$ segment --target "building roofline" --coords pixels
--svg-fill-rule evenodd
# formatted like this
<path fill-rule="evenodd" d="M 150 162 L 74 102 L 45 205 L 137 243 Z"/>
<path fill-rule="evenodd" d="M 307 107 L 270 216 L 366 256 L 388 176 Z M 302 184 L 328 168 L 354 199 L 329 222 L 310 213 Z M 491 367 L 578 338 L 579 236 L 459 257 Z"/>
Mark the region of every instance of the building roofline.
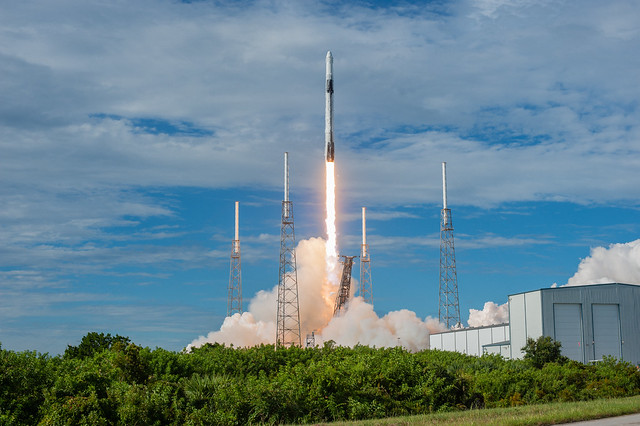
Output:
<path fill-rule="evenodd" d="M 593 283 L 595 284 L 590 284 L 571 286 L 547 287 L 534 290 L 520 292 L 516 293 L 512 293 L 508 295 L 508 297 L 517 295 L 522 294 L 531 293 L 539 291 L 560 291 L 569 289 L 586 288 L 600 287 L 607 286 L 622 286 L 638 288 L 640 289 L 640 285 L 624 283 Z"/>
<path fill-rule="evenodd" d="M 502 326 L 507 326 L 510 324 L 508 323 L 499 323 L 501 324 L 496 324 L 484 326 L 472 327 L 466 327 L 457 329 L 453 329 L 440 332 L 436 333 L 430 333 L 431 336 L 435 335 L 444 334 L 460 331 L 475 330 L 490 328 L 492 328 Z"/>

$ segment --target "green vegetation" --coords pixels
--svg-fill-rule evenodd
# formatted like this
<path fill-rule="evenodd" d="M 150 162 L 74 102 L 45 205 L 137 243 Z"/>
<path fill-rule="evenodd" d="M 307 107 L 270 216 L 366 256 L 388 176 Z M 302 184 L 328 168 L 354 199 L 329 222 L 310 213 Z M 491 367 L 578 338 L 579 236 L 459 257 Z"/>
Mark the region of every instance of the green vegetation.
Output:
<path fill-rule="evenodd" d="M 527 337 L 526 345 L 520 349 L 525 352 L 524 359 L 528 361 L 536 368 L 542 368 L 546 363 L 555 362 L 564 364 L 568 359 L 561 355 L 561 343 L 553 340 L 550 336 L 541 336 L 536 340 Z"/>
<path fill-rule="evenodd" d="M 190 424 L 302 423 L 370 419 L 397 416 L 456 411 L 478 412 L 477 408 L 508 407 L 562 401 L 577 401 L 640 395 L 640 373 L 631 365 L 608 359 L 596 365 L 585 365 L 563 359 L 536 365 L 530 360 L 506 360 L 494 355 L 474 357 L 456 353 L 428 350 L 412 354 L 400 348 L 378 349 L 360 346 L 353 348 L 336 347 L 330 343 L 321 348 L 309 349 L 293 348 L 275 350 L 271 344 L 243 350 L 216 344 L 205 346 L 188 354 L 139 347 L 123 337 L 89 333 L 78 347 L 69 347 L 63 356 L 54 357 L 33 352 L 14 352 L 0 349 L 0 424 Z"/>

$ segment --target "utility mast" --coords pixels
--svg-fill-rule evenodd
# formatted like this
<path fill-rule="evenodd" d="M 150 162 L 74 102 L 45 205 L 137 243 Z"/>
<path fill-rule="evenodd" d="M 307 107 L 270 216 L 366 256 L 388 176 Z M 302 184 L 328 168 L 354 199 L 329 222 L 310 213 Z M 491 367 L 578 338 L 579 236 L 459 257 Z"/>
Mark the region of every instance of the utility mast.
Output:
<path fill-rule="evenodd" d="M 232 243 L 230 266 L 230 275 L 228 291 L 228 301 L 227 316 L 231 316 L 236 313 L 242 314 L 242 296 L 241 273 L 240 245 L 239 236 L 239 202 L 235 201 L 235 238 Z"/>
<path fill-rule="evenodd" d="M 372 290 L 371 269 L 369 249 L 366 239 L 366 207 L 362 207 L 362 239 L 360 265 L 360 282 L 359 295 L 363 298 L 366 303 L 373 304 L 372 297 Z"/>
<path fill-rule="evenodd" d="M 284 200 L 282 204 L 281 237 L 280 258 L 278 292 L 276 347 L 281 345 L 288 346 L 301 346 L 301 339 L 298 292 L 294 225 L 294 221 L 292 204 L 289 200 L 289 176 L 288 153 L 284 152 Z"/>
<path fill-rule="evenodd" d="M 440 237 L 440 268 L 439 291 L 439 321 L 445 324 L 449 328 L 457 327 L 461 325 L 460 316 L 458 294 L 457 278 L 453 229 L 451 211 L 447 206 L 446 164 L 446 162 L 442 162 L 443 191 L 443 208 L 441 212 Z"/>
<path fill-rule="evenodd" d="M 334 316 L 339 315 L 342 310 L 348 302 L 350 294 L 353 260 L 356 256 L 341 256 L 344 260 L 342 261 L 343 265 L 343 269 L 341 279 L 339 290 L 337 295 L 334 310 Z"/>

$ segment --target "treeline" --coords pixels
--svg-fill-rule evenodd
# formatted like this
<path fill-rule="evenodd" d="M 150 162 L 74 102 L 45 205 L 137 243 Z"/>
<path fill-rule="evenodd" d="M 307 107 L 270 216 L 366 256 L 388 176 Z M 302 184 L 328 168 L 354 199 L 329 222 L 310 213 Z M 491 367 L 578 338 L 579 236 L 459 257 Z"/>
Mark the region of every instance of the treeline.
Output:
<path fill-rule="evenodd" d="M 120 424 L 124 425 L 189 424 L 301 423 L 373 418 L 442 411 L 636 395 L 640 393 L 640 374 L 634 366 L 610 359 L 596 365 L 584 365 L 555 356 L 549 361 L 544 352 L 525 360 L 506 360 L 494 355 L 475 357 L 455 353 L 427 350 L 412 354 L 400 348 L 336 347 L 330 343 L 315 349 L 288 348 L 275 350 L 271 344 L 242 350 L 216 344 L 202 347 L 189 354 L 139 347 L 124 337 L 89 333 L 77 347 L 70 346 L 64 355 L 54 357 L 34 352 L 16 352 L 0 349 L 0 425 L 37 424 L 50 425 L 73 424 Z"/>

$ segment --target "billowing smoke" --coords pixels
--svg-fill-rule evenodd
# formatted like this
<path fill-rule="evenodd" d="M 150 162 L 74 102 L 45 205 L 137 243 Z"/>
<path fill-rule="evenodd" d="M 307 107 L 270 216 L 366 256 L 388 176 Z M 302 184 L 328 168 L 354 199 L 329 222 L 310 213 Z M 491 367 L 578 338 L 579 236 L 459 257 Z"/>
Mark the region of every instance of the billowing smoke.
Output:
<path fill-rule="evenodd" d="M 491 301 L 484 303 L 484 310 L 469 309 L 469 314 L 468 325 L 471 327 L 476 327 L 507 323 L 509 320 L 508 303 L 498 305 Z"/>
<path fill-rule="evenodd" d="M 276 331 L 275 322 L 267 322 L 256 320 L 254 316 L 251 312 L 245 312 L 241 314 L 237 313 L 225 319 L 219 331 L 211 332 L 205 337 L 201 336 L 186 347 L 187 353 L 191 347 L 199 347 L 208 342 L 212 343 L 216 342 L 241 347 L 257 345 L 263 343 L 267 344 L 273 342 Z"/>
<path fill-rule="evenodd" d="M 570 286 L 577 285 L 609 283 L 615 282 L 619 283 L 636 284 L 640 284 L 640 239 L 628 243 L 612 244 L 608 247 L 598 247 L 591 249 L 590 255 L 581 261 L 579 265 L 578 270 L 568 281 L 566 285 Z"/>
<path fill-rule="evenodd" d="M 365 303 L 362 298 L 357 297 L 350 300 L 348 309 L 344 315 L 332 319 L 322 331 L 319 342 L 331 340 L 342 346 L 353 346 L 359 343 L 379 347 L 401 346 L 412 351 L 428 348 L 430 333 L 443 331 L 447 328 L 437 320 L 429 317 L 423 322 L 414 312 L 405 309 L 391 312 L 381 318 L 376 315 L 372 305 Z"/>
<path fill-rule="evenodd" d="M 445 331 L 444 326 L 435 319 L 429 318 L 423 321 L 414 312 L 403 310 L 391 312 L 381 318 L 377 316 L 371 305 L 366 303 L 360 297 L 351 299 L 346 310 L 341 316 L 333 318 L 335 298 L 338 287 L 327 280 L 325 240 L 318 238 L 299 241 L 296 253 L 302 340 L 304 344 L 305 335 L 315 331 L 317 345 L 330 340 L 341 346 L 352 346 L 358 344 L 381 347 L 400 346 L 415 351 L 428 348 L 429 332 Z M 263 343 L 271 344 L 275 341 L 277 306 L 277 284 L 271 291 L 259 291 L 250 302 L 248 312 L 227 317 L 219 330 L 212 332 L 193 341 L 185 350 L 214 342 L 229 344 L 239 347 L 251 346 Z"/>

